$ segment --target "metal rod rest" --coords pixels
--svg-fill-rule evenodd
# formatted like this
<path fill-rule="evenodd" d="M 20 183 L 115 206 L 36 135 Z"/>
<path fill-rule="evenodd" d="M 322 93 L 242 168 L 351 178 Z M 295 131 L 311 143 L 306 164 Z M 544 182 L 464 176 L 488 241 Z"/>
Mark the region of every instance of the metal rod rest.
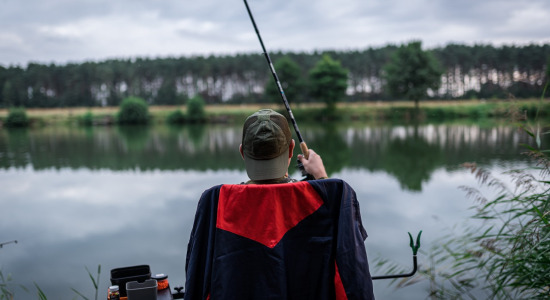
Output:
<path fill-rule="evenodd" d="M 416 240 L 416 244 L 414 241 L 412 236 L 409 231 L 409 233 L 408 233 L 410 240 L 410 246 L 412 250 L 413 254 L 413 268 L 412 272 L 408 273 L 400 274 L 394 274 L 388 275 L 374 276 L 373 275 L 372 280 L 386 279 L 393 279 L 398 278 L 409 277 L 413 276 L 416 272 L 418 267 L 417 266 L 417 254 L 418 250 L 420 247 L 420 240 L 422 232 L 422 230 L 420 230 L 419 235 L 418 233 Z"/>
<path fill-rule="evenodd" d="M 412 272 L 403 274 L 388 275 L 374 276 L 373 275 L 372 280 L 387 279 L 393 279 L 397 278 L 410 277 L 414 275 L 416 273 L 417 269 L 417 256 L 415 255 L 413 255 L 413 268 Z"/>

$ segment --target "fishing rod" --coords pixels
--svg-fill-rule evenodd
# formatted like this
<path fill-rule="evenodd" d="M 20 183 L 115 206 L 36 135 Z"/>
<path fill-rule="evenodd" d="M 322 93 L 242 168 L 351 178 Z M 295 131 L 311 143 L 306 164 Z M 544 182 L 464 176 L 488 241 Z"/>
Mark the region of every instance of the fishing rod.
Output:
<path fill-rule="evenodd" d="M 269 66 L 272 75 L 276 83 L 277 87 L 294 128 L 295 131 L 300 143 L 300 147 L 305 158 L 309 159 L 309 150 L 300 132 L 281 84 L 272 62 L 263 42 L 260 33 L 248 4 L 247 0 L 243 0 L 246 7 L 247 11 L 260 43 L 265 57 Z M 412 235 L 409 232 L 410 242 L 410 246 L 413 251 L 413 271 L 409 273 L 378 276 L 373 276 L 372 280 L 383 279 L 389 279 L 413 276 L 417 270 L 417 252 L 420 245 L 420 237 L 422 232 L 421 230 L 416 239 L 416 244 L 413 243 Z M 302 164 L 298 161 L 298 166 L 302 172 L 302 175 L 306 175 L 306 180 L 312 178 L 304 169 Z"/>
<path fill-rule="evenodd" d="M 303 155 L 307 160 L 309 157 L 309 151 L 307 145 L 303 139 L 287 99 L 272 62 L 264 44 L 257 26 L 249 6 L 247 0 L 243 0 L 245 4 L 247 11 L 260 43 L 265 57 L 267 61 L 272 75 L 276 83 L 277 87 L 289 116 L 297 136 L 300 143 L 300 147 Z M 304 175 L 303 165 L 300 167 L 301 162 L 299 166 L 301 170 L 303 175 Z"/>

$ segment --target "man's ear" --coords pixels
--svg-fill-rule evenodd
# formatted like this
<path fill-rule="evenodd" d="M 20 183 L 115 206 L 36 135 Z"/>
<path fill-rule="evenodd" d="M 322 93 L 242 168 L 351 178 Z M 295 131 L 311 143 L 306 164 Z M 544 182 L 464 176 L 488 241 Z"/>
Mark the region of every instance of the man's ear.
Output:
<path fill-rule="evenodd" d="M 240 144 L 239 149 L 239 151 L 244 161 L 244 152 L 243 151 L 242 144 Z"/>
<path fill-rule="evenodd" d="M 293 154 L 293 150 L 295 146 L 295 142 L 294 139 L 292 139 L 289 145 L 289 158 L 292 158 Z"/>

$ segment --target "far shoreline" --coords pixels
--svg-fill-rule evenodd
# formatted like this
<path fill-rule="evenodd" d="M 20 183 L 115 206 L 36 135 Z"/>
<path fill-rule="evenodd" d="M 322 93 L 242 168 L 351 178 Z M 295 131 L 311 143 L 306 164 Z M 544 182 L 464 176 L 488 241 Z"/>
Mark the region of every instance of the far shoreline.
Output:
<path fill-rule="evenodd" d="M 395 121 L 406 122 L 415 120 L 422 121 L 449 121 L 459 119 L 493 119 L 516 118 L 533 120 L 535 116 L 550 121 L 550 102 L 541 99 L 509 100 L 498 99 L 494 100 L 433 100 L 421 101 L 418 114 L 419 118 L 414 118 L 415 112 L 414 101 L 379 101 L 338 103 L 336 112 L 327 112 L 323 103 L 290 104 L 294 115 L 298 121 L 306 122 L 325 121 L 335 120 L 340 121 L 362 122 Z M 32 126 L 41 125 L 77 125 L 84 115 L 91 113 L 95 121 L 93 125 L 112 125 L 116 123 L 116 117 L 119 107 L 66 107 L 62 108 L 26 108 L 26 112 Z M 205 106 L 206 118 L 206 123 L 240 123 L 249 115 L 261 108 L 270 108 L 284 113 L 285 109 L 282 104 L 216 104 Z M 165 123 L 169 114 L 178 110 L 186 113 L 186 105 L 174 105 L 170 106 L 149 106 L 150 123 Z M 9 109 L 3 107 L 0 111 L 0 120 L 3 121 L 7 117 Z"/>

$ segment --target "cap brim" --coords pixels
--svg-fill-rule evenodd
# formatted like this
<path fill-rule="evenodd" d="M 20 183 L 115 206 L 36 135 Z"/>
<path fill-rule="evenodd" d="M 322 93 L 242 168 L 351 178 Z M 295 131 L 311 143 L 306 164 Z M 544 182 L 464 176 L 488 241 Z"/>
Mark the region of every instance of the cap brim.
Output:
<path fill-rule="evenodd" d="M 288 169 L 288 159 L 289 151 L 288 149 L 277 157 L 272 159 L 262 160 L 257 160 L 251 158 L 245 154 L 244 157 L 245 167 L 248 175 L 250 179 L 255 180 L 260 180 L 275 179 L 283 177 L 287 173 Z"/>

